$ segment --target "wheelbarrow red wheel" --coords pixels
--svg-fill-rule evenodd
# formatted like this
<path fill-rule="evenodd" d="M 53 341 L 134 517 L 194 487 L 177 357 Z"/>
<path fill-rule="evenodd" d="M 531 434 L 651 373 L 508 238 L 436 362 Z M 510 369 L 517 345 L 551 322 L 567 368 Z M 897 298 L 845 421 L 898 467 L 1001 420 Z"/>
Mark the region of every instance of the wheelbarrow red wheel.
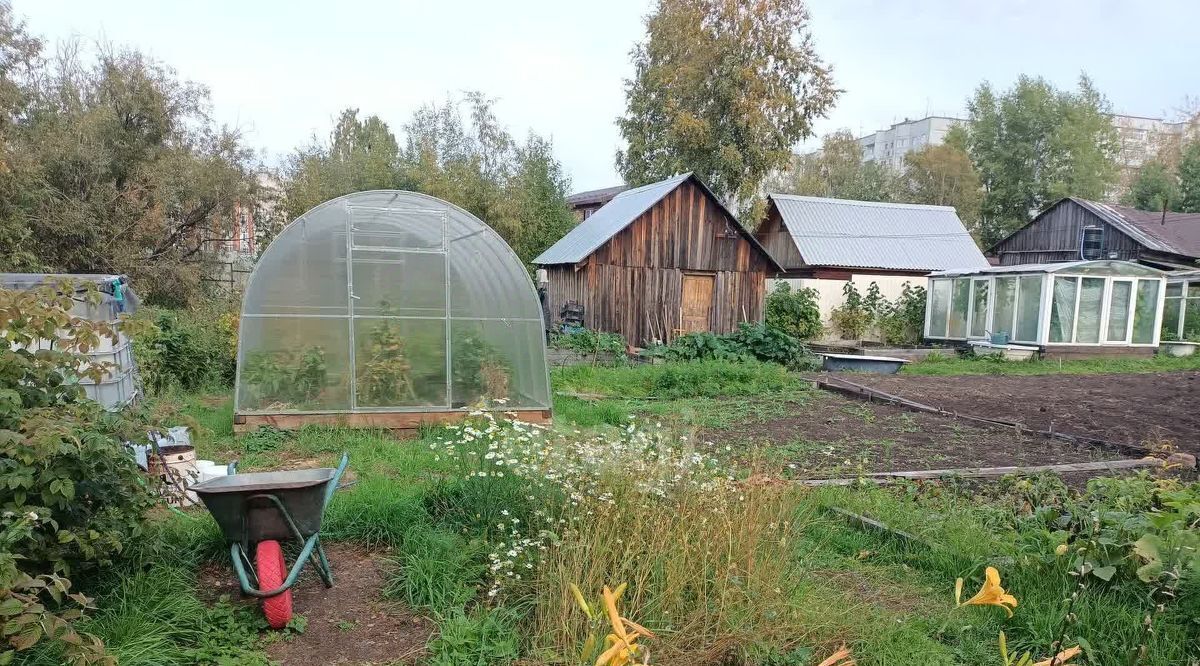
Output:
<path fill-rule="evenodd" d="M 283 585 L 287 571 L 280 542 L 273 540 L 259 542 L 256 551 L 256 572 L 260 589 L 266 591 L 276 589 Z M 280 594 L 262 600 L 262 609 L 270 627 L 277 629 L 283 629 L 291 619 L 293 614 L 292 591 L 288 589 Z"/>

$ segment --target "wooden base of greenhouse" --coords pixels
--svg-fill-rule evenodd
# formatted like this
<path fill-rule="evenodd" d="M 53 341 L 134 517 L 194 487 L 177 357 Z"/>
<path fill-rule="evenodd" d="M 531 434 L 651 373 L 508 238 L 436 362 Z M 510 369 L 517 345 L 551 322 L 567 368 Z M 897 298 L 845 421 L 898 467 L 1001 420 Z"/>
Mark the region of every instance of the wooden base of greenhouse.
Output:
<path fill-rule="evenodd" d="M 356 428 L 368 428 L 404 431 L 414 431 L 423 425 L 447 424 L 460 422 L 468 418 L 469 413 L 461 411 L 450 412 L 358 413 L 315 414 L 235 415 L 233 428 L 236 434 L 252 432 L 263 426 L 284 430 L 294 430 L 310 424 L 314 424 Z M 503 416 L 527 423 L 548 424 L 552 419 L 551 410 L 515 410 L 502 412 Z"/>

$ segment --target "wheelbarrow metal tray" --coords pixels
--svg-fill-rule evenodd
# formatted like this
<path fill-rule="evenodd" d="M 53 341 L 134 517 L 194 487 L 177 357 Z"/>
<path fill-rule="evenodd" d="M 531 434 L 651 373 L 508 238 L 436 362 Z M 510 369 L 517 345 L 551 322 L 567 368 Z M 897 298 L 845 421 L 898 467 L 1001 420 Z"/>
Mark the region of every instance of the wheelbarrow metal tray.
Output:
<path fill-rule="evenodd" d="M 286 540 L 293 535 L 280 511 L 269 499 L 257 495 L 274 495 L 291 515 L 301 533 L 307 537 L 320 531 L 326 487 L 337 471 L 331 467 L 292 471 L 243 473 L 213 478 L 190 487 L 201 499 L 218 524 L 227 542 L 255 543 L 265 540 Z"/>

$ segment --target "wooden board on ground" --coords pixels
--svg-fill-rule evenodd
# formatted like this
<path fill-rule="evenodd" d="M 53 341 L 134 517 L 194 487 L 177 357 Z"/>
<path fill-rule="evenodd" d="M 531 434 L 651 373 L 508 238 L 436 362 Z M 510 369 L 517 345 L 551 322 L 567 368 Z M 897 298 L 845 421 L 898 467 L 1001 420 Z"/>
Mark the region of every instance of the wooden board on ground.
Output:
<path fill-rule="evenodd" d="M 849 485 L 861 480 L 884 482 L 900 480 L 936 479 L 946 477 L 977 478 L 999 477 L 1009 475 L 1032 475 L 1045 472 L 1060 473 L 1112 471 L 1142 468 L 1163 467 L 1167 462 L 1158 458 L 1147 457 L 1138 459 L 1032 466 L 1010 466 L 986 468 L 962 468 L 872 473 L 853 478 L 813 479 L 799 480 L 795 483 L 810 486 L 837 485 Z"/>
<path fill-rule="evenodd" d="M 449 424 L 465 420 L 470 414 L 465 411 L 447 411 L 443 412 L 371 412 L 315 414 L 276 414 L 236 415 L 234 421 L 234 432 L 238 434 L 254 431 L 263 426 L 284 430 L 294 430 L 310 424 L 315 424 L 357 428 L 369 428 L 399 430 L 415 430 L 424 425 Z M 526 423 L 549 424 L 553 418 L 550 410 L 515 410 L 502 412 L 506 416 Z"/>

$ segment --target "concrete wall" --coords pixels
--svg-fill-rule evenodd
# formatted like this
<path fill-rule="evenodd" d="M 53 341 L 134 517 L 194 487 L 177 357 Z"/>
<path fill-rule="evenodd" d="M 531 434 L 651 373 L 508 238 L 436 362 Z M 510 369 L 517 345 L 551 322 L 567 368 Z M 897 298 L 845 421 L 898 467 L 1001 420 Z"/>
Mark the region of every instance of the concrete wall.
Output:
<path fill-rule="evenodd" d="M 879 286 L 881 295 L 889 300 L 894 300 L 900 296 L 906 282 L 912 287 L 927 287 L 927 277 L 867 274 L 854 273 L 850 280 L 799 278 L 767 279 L 767 293 L 770 294 L 776 283 L 787 282 L 793 290 L 804 288 L 815 289 L 818 293 L 818 304 L 823 322 L 827 328 L 822 340 L 836 340 L 840 337 L 830 329 L 830 316 L 833 309 L 840 306 L 844 302 L 843 290 L 847 282 L 853 282 L 858 291 L 865 296 L 871 282 L 875 282 Z"/>

